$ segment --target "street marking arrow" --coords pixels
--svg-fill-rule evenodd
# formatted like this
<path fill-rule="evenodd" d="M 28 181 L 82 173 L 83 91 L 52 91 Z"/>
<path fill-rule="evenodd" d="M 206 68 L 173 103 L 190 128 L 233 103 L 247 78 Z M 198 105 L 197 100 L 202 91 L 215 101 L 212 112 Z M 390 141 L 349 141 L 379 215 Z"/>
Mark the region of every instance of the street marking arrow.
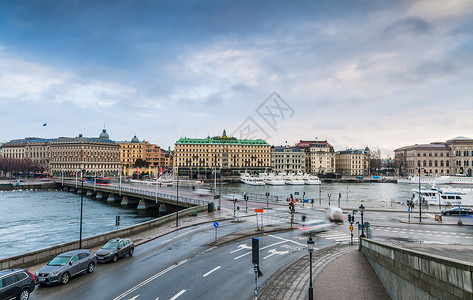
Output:
<path fill-rule="evenodd" d="M 237 247 L 239 248 L 235 250 L 230 252 L 230 253 L 234 253 L 241 250 L 248 249 L 252 249 L 252 247 L 251 247 L 246 244 L 242 244 Z"/>
<path fill-rule="evenodd" d="M 274 255 L 281 255 L 288 254 L 289 252 L 289 250 L 284 251 L 280 251 L 280 252 L 274 249 L 272 249 L 268 251 L 268 253 L 272 253 L 262 259 L 266 259 Z"/>

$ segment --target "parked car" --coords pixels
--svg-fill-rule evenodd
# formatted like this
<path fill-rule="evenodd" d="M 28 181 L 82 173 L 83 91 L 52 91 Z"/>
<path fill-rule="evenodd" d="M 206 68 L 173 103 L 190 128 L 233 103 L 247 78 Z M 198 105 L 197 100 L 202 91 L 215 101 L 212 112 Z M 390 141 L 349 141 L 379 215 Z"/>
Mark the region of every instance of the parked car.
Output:
<path fill-rule="evenodd" d="M 469 208 L 461 208 L 461 211 L 459 208 L 457 207 L 446 210 L 443 210 L 441 211 L 442 215 L 448 215 L 446 216 L 455 215 L 459 215 L 460 211 L 462 216 L 463 214 L 464 216 L 473 214 L 473 210 Z"/>
<path fill-rule="evenodd" d="M 0 299 L 14 299 L 25 300 L 29 299 L 30 294 L 34 291 L 35 287 L 35 276 L 26 269 L 9 269 L 0 271 Z"/>
<path fill-rule="evenodd" d="M 331 222 L 338 222 L 343 223 L 343 212 L 340 208 L 336 207 L 329 207 L 327 210 L 328 214 L 328 218 L 329 218 Z"/>
<path fill-rule="evenodd" d="M 56 283 L 67 284 L 70 278 L 85 271 L 88 273 L 94 272 L 97 262 L 97 258 L 95 254 L 89 250 L 85 249 L 79 249 L 66 252 L 60 254 L 54 258 L 46 265 L 40 268 L 36 273 L 37 283 L 42 284 L 49 284 Z"/>
<path fill-rule="evenodd" d="M 97 258 L 98 262 L 105 262 L 109 261 L 116 262 L 120 258 L 126 255 L 133 256 L 134 250 L 134 243 L 130 239 L 126 238 L 122 239 L 123 238 L 117 238 L 109 241 L 100 249 L 96 253 Z"/>

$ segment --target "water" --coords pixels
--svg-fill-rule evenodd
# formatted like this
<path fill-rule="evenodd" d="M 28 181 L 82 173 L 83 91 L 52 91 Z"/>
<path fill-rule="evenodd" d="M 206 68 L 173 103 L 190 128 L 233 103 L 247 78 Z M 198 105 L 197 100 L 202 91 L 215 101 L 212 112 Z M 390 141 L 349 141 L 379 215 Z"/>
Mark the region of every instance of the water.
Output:
<path fill-rule="evenodd" d="M 80 227 L 80 195 L 61 191 L 0 191 L 0 258 L 21 254 L 49 246 L 79 239 Z M 104 200 L 99 200 L 83 196 L 83 217 L 82 234 L 83 238 L 110 231 L 115 230 L 115 217 L 120 214 L 120 228 L 147 221 L 156 217 L 151 210 L 139 210 L 123 207 L 118 204 L 109 204 Z"/>
<path fill-rule="evenodd" d="M 0 257 L 6 257 L 20 254 L 53 245 L 79 239 L 80 221 L 80 195 L 73 193 L 58 191 L 0 191 Z M 336 206 L 340 195 L 341 206 L 355 208 L 361 204 L 361 199 L 366 208 L 383 208 L 408 209 L 403 205 L 396 202 L 405 202 L 411 198 L 413 189 L 417 185 L 407 184 L 381 183 L 325 183 L 321 186 L 313 185 L 289 186 L 253 186 L 237 183 L 217 185 L 217 189 L 221 189 L 221 194 L 231 195 L 244 192 L 264 195 L 267 191 L 273 196 L 278 195 L 280 200 L 284 201 L 292 193 L 294 197 L 301 199 L 305 191 L 305 198 L 314 199 L 314 205 L 319 205 L 319 194 L 322 205 L 328 205 L 328 194 L 331 194 L 331 205 Z M 124 207 L 118 204 L 110 204 L 103 200 L 87 197 L 83 197 L 83 238 L 114 230 L 115 220 L 116 215 L 120 215 L 120 228 L 140 223 L 158 217 L 157 210 L 140 210 Z M 206 188 L 213 186 L 208 184 Z M 187 189 L 191 187 L 181 187 Z M 299 191 L 299 195 L 294 194 Z"/>
<path fill-rule="evenodd" d="M 358 207 L 363 202 L 364 207 L 379 208 L 395 208 L 400 209 L 405 208 L 406 201 L 412 199 L 412 189 L 418 187 L 411 184 L 383 183 L 325 183 L 321 185 L 294 185 L 272 186 L 268 185 L 262 186 L 256 186 L 235 183 L 222 185 L 222 194 L 242 193 L 243 192 L 260 194 L 264 195 L 267 191 L 273 196 L 278 196 L 282 201 L 286 201 L 290 194 L 299 199 L 303 198 L 314 199 L 315 205 L 319 204 L 319 198 L 322 205 L 327 205 L 329 198 L 328 194 L 331 194 L 330 201 L 333 206 L 338 205 L 338 200 L 340 197 L 340 203 L 342 207 Z M 296 191 L 300 195 L 295 195 Z"/>

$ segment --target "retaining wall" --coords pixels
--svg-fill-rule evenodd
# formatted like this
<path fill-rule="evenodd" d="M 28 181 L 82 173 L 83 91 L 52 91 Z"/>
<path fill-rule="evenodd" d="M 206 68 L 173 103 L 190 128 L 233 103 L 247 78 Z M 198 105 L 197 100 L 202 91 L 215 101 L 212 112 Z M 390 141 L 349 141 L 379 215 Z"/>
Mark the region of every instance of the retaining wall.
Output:
<path fill-rule="evenodd" d="M 48 261 L 59 254 L 70 250 L 79 249 L 79 240 L 74 241 L 47 247 L 20 255 L 0 259 L 0 270 L 12 268 L 19 268 L 26 267 Z M 168 215 L 152 220 L 121 229 L 118 230 L 119 237 L 127 237 L 137 233 L 145 231 L 177 219 L 175 213 L 173 213 Z M 104 244 L 109 240 L 116 237 L 117 231 L 112 231 L 82 239 L 82 249 L 89 249 Z M 198 212 L 207 212 L 208 206 L 206 205 L 199 206 L 190 208 L 179 211 L 179 217 L 187 217 L 195 210 Z"/>
<path fill-rule="evenodd" d="M 473 283 L 472 279 L 473 265 L 472 263 L 447 258 L 406 249 L 366 239 L 362 239 L 361 250 L 372 266 L 392 299 L 473 299 Z"/>

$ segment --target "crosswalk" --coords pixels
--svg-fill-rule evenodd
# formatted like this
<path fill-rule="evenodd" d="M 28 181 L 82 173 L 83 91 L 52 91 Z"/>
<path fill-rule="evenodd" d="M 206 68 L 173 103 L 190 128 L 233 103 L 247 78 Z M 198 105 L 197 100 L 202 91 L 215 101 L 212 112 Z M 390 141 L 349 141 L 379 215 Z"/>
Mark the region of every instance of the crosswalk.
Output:
<path fill-rule="evenodd" d="M 329 231 L 325 232 L 319 233 L 315 236 L 322 238 L 326 238 L 325 239 L 337 242 L 350 242 L 351 240 L 351 235 L 349 234 L 338 231 Z M 357 236 L 353 236 L 353 241 L 356 242 L 358 241 L 358 237 Z"/>

